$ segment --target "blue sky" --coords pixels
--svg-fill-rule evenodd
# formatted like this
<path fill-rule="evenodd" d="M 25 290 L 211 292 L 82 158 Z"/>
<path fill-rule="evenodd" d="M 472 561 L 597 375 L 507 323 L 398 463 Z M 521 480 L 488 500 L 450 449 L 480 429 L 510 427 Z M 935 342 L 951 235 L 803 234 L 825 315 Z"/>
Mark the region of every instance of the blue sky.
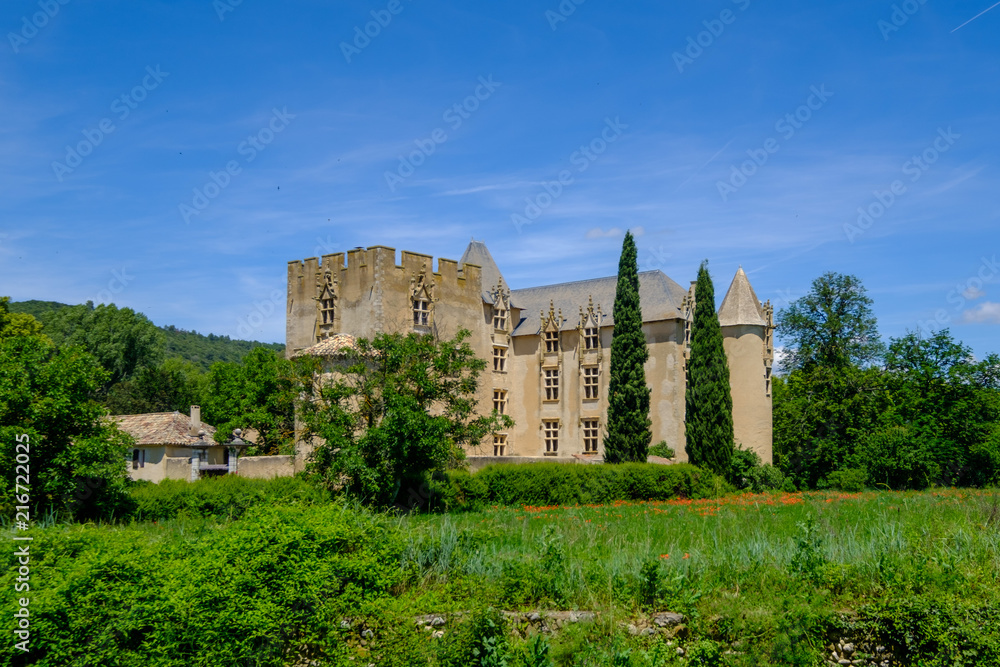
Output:
<path fill-rule="evenodd" d="M 739 264 L 746 270 L 759 296 L 780 307 L 805 293 L 813 279 L 827 271 L 856 274 L 870 291 L 884 336 L 945 325 L 980 356 L 1000 349 L 1000 202 L 996 157 L 1000 152 L 1000 9 L 987 0 L 807 3 L 718 0 L 682 3 L 533 0 L 514 4 L 383 0 L 333 2 L 6 0 L 0 14 L 0 292 L 17 300 L 110 301 L 144 312 L 156 323 L 220 334 L 283 342 L 286 263 L 290 260 L 377 243 L 457 260 L 471 236 L 485 241 L 513 288 L 614 274 L 624 229 L 636 230 L 641 269 L 660 269 L 685 286 L 707 257 L 720 299 Z"/>

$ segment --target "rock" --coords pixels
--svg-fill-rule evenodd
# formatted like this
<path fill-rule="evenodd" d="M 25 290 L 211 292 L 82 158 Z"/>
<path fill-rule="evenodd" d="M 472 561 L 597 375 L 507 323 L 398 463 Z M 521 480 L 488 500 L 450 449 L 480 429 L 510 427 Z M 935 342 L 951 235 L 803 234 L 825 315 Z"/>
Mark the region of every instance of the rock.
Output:
<path fill-rule="evenodd" d="M 366 629 L 361 633 L 362 637 L 366 639 L 370 639 L 374 636 L 374 632 L 370 629 Z"/>
<path fill-rule="evenodd" d="M 855 647 L 852 643 L 849 643 L 842 645 L 841 650 L 842 648 L 842 653 L 846 656 L 851 656 L 855 651 Z"/>
<path fill-rule="evenodd" d="M 534 623 L 541 621 L 541 614 L 537 612 L 532 612 L 527 615 L 527 621 Z"/>
<path fill-rule="evenodd" d="M 571 622 L 589 622 L 594 620 L 595 614 L 592 612 L 583 611 L 579 612 L 573 611 L 575 612 L 571 612 L 568 620 Z"/>
<path fill-rule="evenodd" d="M 641 636 L 649 636 L 657 634 L 657 629 L 652 627 L 647 627 L 640 632 Z"/>
<path fill-rule="evenodd" d="M 843 665 L 852 665 L 851 661 L 843 658 L 842 657 L 839 661 L 838 659 L 838 664 Z"/>
<path fill-rule="evenodd" d="M 682 614 L 671 612 L 660 612 L 653 616 L 653 622 L 660 627 L 665 627 L 678 625 L 684 622 L 685 618 Z"/>
<path fill-rule="evenodd" d="M 686 654 L 685 653 L 684 649 L 680 647 L 677 647 L 676 652 L 677 655 L 682 657 Z"/>
<path fill-rule="evenodd" d="M 351 624 L 350 622 L 346 620 L 342 620 L 340 624 L 340 628 L 344 630 L 347 630 L 351 628 Z"/>
<path fill-rule="evenodd" d="M 631 635 L 635 636 L 639 634 L 639 630 L 636 625 L 632 624 L 628 624 L 627 629 L 630 635 Z"/>
<path fill-rule="evenodd" d="M 434 631 L 432 634 L 432 638 L 437 639 L 441 639 L 444 635 L 444 631 L 442 630 L 437 630 L 439 631 Z"/>
<path fill-rule="evenodd" d="M 445 619 L 439 616 L 437 616 L 430 620 L 430 625 L 433 627 L 438 627 L 443 625 L 446 623 Z"/>

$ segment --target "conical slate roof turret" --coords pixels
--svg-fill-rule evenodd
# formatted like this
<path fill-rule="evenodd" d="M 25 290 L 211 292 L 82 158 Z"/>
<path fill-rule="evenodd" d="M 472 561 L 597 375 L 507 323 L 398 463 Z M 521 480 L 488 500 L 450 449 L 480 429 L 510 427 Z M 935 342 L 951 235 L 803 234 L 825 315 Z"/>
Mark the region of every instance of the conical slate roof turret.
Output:
<path fill-rule="evenodd" d="M 720 326 L 731 326 L 744 325 L 763 326 L 767 325 L 760 303 L 742 267 L 740 266 L 718 311 Z"/>
<path fill-rule="evenodd" d="M 492 303 L 493 299 L 492 293 L 501 283 L 505 290 L 509 288 L 492 256 L 484 242 L 472 239 L 459 261 L 459 265 L 468 264 L 480 266 L 482 279 L 483 298 L 485 302 Z"/>

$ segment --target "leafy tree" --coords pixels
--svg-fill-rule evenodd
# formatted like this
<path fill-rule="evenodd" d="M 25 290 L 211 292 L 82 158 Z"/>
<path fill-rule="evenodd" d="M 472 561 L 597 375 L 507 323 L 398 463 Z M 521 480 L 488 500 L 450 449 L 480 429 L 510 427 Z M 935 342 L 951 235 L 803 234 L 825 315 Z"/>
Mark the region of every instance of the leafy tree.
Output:
<path fill-rule="evenodd" d="M 257 434 L 251 454 L 275 454 L 290 448 L 294 440 L 294 409 L 295 387 L 291 363 L 282 356 L 267 348 L 259 347 L 252 349 L 240 363 L 214 363 L 209 375 L 203 403 L 205 420 L 217 427 L 216 439 L 221 442 L 227 440 L 234 429 L 254 430 Z"/>
<path fill-rule="evenodd" d="M 17 503 L 15 481 L 18 450 L 16 441 L 27 439 L 29 445 L 30 495 L 36 515 L 50 511 L 78 518 L 102 518 L 125 512 L 128 503 L 125 458 L 133 440 L 107 418 L 105 409 L 92 398 L 106 380 L 107 374 L 90 354 L 77 347 L 65 347 L 57 350 L 51 341 L 41 336 L 0 337 L 0 472 L 6 481 L 0 500 L 7 509 Z"/>
<path fill-rule="evenodd" d="M 808 369 L 818 366 L 830 369 L 869 365 L 880 357 L 882 347 L 877 328 L 877 322 L 871 308 L 872 302 L 860 280 L 855 276 L 829 272 L 813 281 L 810 292 L 779 312 L 777 326 L 778 334 L 790 344 L 783 365 L 786 370 Z"/>
<path fill-rule="evenodd" d="M 879 425 L 886 432 L 870 444 L 906 443 L 898 448 L 906 461 L 892 464 L 895 474 L 885 472 L 879 458 L 866 448 L 865 466 L 875 481 L 896 488 L 926 487 L 929 483 L 948 485 L 983 484 L 995 473 L 993 436 L 1000 424 L 1000 357 L 994 354 L 979 362 L 975 361 L 970 348 L 953 340 L 948 330 L 942 330 L 925 339 L 913 333 L 890 340 L 885 365 L 886 381 L 893 400 L 891 406 L 880 414 Z"/>
<path fill-rule="evenodd" d="M 389 334 L 378 334 L 370 341 L 363 339 L 331 368 L 322 369 L 320 359 L 302 359 L 299 412 L 307 437 L 315 436 L 323 440 L 312 453 L 309 469 L 331 488 L 338 487 L 376 504 L 394 504 L 404 483 L 422 478 L 426 473 L 456 465 L 464 456 L 462 445 L 477 446 L 484 437 L 514 425 L 507 415 L 478 415 L 475 406 L 480 374 L 486 366 L 465 340 L 472 334 L 464 329 L 452 340 L 435 341 L 432 336 Z"/>
<path fill-rule="evenodd" d="M 634 462 L 646 462 L 651 438 L 651 422 L 649 418 L 650 389 L 646 383 L 644 365 L 648 358 L 648 351 L 642 327 L 642 316 L 640 302 L 636 244 L 630 232 L 626 232 L 619 264 L 615 299 L 613 309 L 614 327 L 611 350 L 607 434 L 604 440 L 604 460 L 609 463 Z"/>
<path fill-rule="evenodd" d="M 44 327 L 43 331 L 59 345 L 79 345 L 94 356 L 109 373 L 108 381 L 102 390 L 131 377 L 143 366 L 156 366 L 162 357 L 163 345 L 163 333 L 143 315 L 135 312 L 129 308 L 118 308 L 114 305 L 100 305 L 95 308 L 91 302 L 81 306 L 72 306 L 48 312 L 42 315 Z"/>
<path fill-rule="evenodd" d="M 731 463 L 735 447 L 732 414 L 732 401 L 729 370 L 719 321 L 715 306 L 714 287 L 705 261 L 700 265 L 695 290 L 696 301 L 692 325 L 690 357 L 688 361 L 685 394 L 685 420 L 686 450 L 690 463 L 704 467 L 724 477 L 731 477 Z"/>
<path fill-rule="evenodd" d="M 120 415 L 179 411 L 188 412 L 189 406 L 202 403 L 205 393 L 207 377 L 192 364 L 176 358 L 169 359 L 158 367 L 143 367 L 131 378 L 111 386 L 103 400 L 111 414 Z"/>
<path fill-rule="evenodd" d="M 0 337 L 6 338 L 19 336 L 40 337 L 43 325 L 30 314 L 11 312 L 9 308 L 10 297 L 0 297 Z"/>
<path fill-rule="evenodd" d="M 859 438 L 872 429 L 887 406 L 890 397 L 886 389 L 882 372 L 877 368 L 861 369 L 851 365 L 838 370 L 815 365 L 811 370 L 797 370 L 784 377 L 775 377 L 773 387 L 773 440 L 775 463 L 800 488 L 814 488 L 832 472 L 850 466 Z"/>

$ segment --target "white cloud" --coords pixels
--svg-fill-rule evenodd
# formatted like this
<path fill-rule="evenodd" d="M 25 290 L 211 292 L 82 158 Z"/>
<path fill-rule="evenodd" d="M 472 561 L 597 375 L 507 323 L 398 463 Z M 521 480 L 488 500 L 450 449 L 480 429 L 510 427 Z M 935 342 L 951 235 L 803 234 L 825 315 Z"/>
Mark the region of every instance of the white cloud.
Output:
<path fill-rule="evenodd" d="M 986 301 L 975 308 L 964 312 L 961 321 L 962 323 L 973 324 L 1000 324 L 1000 303 Z"/>
<path fill-rule="evenodd" d="M 586 238 L 591 239 L 620 237 L 624 234 L 623 230 L 617 227 L 613 227 L 605 231 L 599 227 L 590 228 L 586 233 Z M 644 229 L 641 225 L 630 229 L 631 232 L 634 237 L 638 237 L 644 235 Z"/>
<path fill-rule="evenodd" d="M 967 300 L 975 300 L 981 298 L 985 296 L 985 292 L 975 287 L 970 285 L 962 292 L 962 296 Z"/>
<path fill-rule="evenodd" d="M 586 232 L 586 238 L 590 239 L 607 238 L 611 238 L 623 235 L 622 229 L 615 227 L 605 231 L 598 227 L 594 227 Z"/>

